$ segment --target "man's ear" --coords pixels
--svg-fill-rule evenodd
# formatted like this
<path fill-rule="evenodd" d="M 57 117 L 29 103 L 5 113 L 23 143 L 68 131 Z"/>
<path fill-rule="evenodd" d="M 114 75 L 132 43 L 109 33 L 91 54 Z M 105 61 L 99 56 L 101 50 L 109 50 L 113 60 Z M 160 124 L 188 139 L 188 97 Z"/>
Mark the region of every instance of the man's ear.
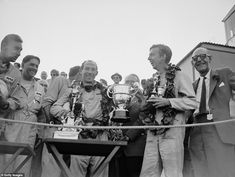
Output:
<path fill-rule="evenodd" d="M 163 54 L 162 57 L 165 63 L 169 63 L 166 61 L 166 54 Z"/>
<path fill-rule="evenodd" d="M 98 71 L 97 70 L 95 76 L 99 75 L 98 74 Z"/>

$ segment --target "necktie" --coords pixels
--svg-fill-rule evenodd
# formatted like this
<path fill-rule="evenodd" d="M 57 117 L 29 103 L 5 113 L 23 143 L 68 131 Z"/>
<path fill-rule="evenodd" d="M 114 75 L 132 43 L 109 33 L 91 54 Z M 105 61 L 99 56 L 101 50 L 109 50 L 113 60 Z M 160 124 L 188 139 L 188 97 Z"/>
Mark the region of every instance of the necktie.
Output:
<path fill-rule="evenodd" d="M 201 94 L 200 104 L 199 109 L 199 114 L 202 114 L 207 112 L 206 105 L 206 88 L 205 81 L 206 77 L 204 77 L 203 80 Z"/>

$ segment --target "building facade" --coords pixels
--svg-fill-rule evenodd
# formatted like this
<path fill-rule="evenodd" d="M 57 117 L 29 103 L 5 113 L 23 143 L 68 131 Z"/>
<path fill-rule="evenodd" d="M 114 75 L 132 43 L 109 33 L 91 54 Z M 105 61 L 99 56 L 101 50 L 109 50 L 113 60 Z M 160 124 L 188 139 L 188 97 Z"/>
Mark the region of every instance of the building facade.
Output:
<path fill-rule="evenodd" d="M 222 21 L 223 23 L 224 21 L 225 30 L 226 40 L 226 44 L 231 46 L 235 46 L 235 4 L 232 8 L 224 18 Z"/>

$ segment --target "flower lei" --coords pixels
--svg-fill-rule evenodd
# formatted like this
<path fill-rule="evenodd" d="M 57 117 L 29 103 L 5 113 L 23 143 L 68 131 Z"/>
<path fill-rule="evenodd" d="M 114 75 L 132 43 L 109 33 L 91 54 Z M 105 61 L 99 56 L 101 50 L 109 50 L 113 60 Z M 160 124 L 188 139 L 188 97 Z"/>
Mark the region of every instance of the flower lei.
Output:
<path fill-rule="evenodd" d="M 152 104 L 148 104 L 144 106 L 141 113 L 140 112 L 140 117 L 143 117 L 143 123 L 147 125 L 168 125 L 172 125 L 176 115 L 178 111 L 170 106 L 166 106 L 158 109 L 161 109 L 163 113 L 163 119 L 162 119 L 160 124 L 155 120 L 156 109 Z M 175 98 L 175 92 L 174 81 L 176 73 L 176 71 L 180 71 L 181 69 L 178 67 L 170 63 L 169 63 L 167 68 L 165 76 L 166 82 L 166 87 L 165 92 L 163 97 L 166 98 Z M 159 135 L 164 133 L 170 128 L 158 128 L 154 129 L 149 130 L 155 134 L 153 135 Z M 157 77 L 159 77 L 155 86 L 157 92 L 158 85 L 159 87 L 160 85 L 160 75 Z M 149 92 L 148 99 L 151 95 L 151 92 Z M 154 87 L 153 85 L 152 88 Z"/>
<path fill-rule="evenodd" d="M 101 104 L 102 115 L 102 119 L 101 121 L 97 120 L 94 120 L 93 125 L 96 126 L 104 126 L 108 125 L 110 117 L 109 114 L 113 108 L 112 106 L 113 104 L 112 99 L 109 98 L 106 93 L 107 91 L 107 90 L 101 83 L 97 82 L 96 82 L 94 86 L 90 89 L 92 90 L 95 90 L 96 88 L 100 90 L 102 98 L 100 102 Z M 81 133 L 84 138 L 89 138 L 87 137 L 95 138 L 98 133 L 99 132 L 103 130 L 97 130 L 93 129 L 89 130 L 90 129 L 86 129 L 81 132 Z M 83 118 L 84 120 L 82 121 L 86 120 L 86 116 L 85 118 L 83 114 L 82 120 Z M 84 86 L 85 85 L 81 84 L 81 88 L 84 88 Z M 70 94 L 70 98 L 71 98 L 72 98 L 72 94 Z M 81 111 L 78 112 L 81 114 Z M 80 98 L 81 100 L 81 97 Z"/>

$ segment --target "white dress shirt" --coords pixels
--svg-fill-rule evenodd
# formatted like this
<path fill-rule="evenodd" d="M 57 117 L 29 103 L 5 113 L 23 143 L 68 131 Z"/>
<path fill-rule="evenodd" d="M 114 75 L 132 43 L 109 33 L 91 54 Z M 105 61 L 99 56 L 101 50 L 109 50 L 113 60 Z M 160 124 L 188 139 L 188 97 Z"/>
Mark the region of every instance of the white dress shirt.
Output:
<path fill-rule="evenodd" d="M 206 89 L 206 106 L 208 113 L 209 111 L 208 101 L 209 99 L 209 94 L 210 78 L 211 70 L 208 70 L 210 71 L 206 74 L 205 78 L 206 77 L 205 81 Z M 202 75 L 201 77 L 200 75 L 199 80 L 196 96 L 196 100 L 200 103 L 202 88 L 202 85 L 204 77 Z M 195 109 L 195 113 L 199 113 L 199 105 L 201 104 L 199 104 L 196 110 Z"/>

